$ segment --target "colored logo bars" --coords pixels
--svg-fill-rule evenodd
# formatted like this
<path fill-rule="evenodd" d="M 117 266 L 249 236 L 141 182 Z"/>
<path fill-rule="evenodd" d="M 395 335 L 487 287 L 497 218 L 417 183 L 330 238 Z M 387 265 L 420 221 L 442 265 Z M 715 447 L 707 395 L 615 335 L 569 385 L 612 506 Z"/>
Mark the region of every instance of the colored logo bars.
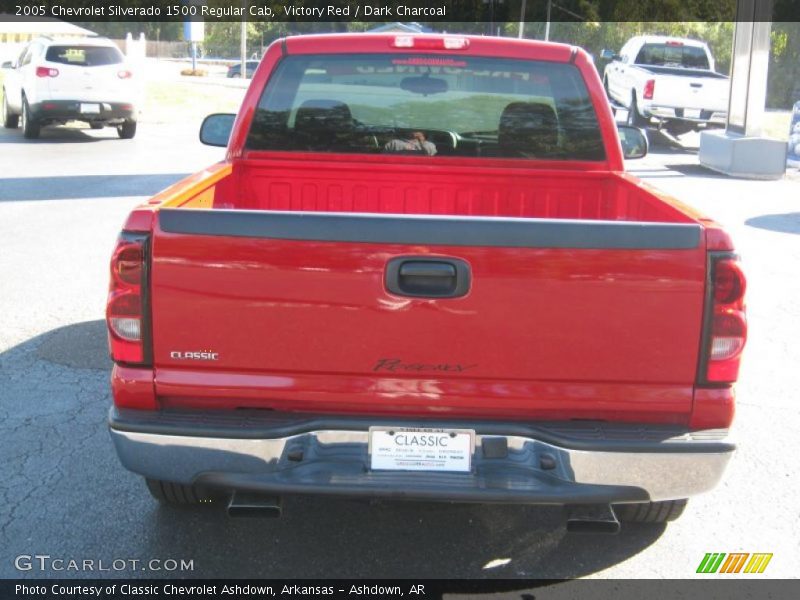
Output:
<path fill-rule="evenodd" d="M 763 573 L 770 561 L 773 555 L 772 553 L 756 553 L 752 554 L 748 553 L 706 553 L 698 567 L 696 573 L 710 574 L 717 573 L 737 574 L 741 572 L 746 573 Z"/>

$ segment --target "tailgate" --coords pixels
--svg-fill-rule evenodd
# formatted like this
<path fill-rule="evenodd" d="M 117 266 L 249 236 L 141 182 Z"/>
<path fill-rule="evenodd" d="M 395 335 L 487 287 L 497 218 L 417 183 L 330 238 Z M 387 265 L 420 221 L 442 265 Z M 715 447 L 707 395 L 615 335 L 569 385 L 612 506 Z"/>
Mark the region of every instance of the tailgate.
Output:
<path fill-rule="evenodd" d="M 652 103 L 656 105 L 713 111 L 727 111 L 728 95 L 728 79 L 713 76 L 669 75 L 657 75 L 654 96 Z"/>
<path fill-rule="evenodd" d="M 157 391 L 166 403 L 310 410 L 513 415 L 565 418 L 624 412 L 627 416 L 689 413 L 696 370 L 704 290 L 705 252 L 700 225 L 458 217 L 373 216 L 327 213 L 162 209 L 154 232 L 151 280 L 152 324 Z M 455 274 L 466 287 L 458 297 L 425 297 L 448 288 L 440 285 L 450 264 L 468 271 Z M 395 294 L 387 289 L 397 283 L 397 257 L 415 266 Z"/>
<path fill-rule="evenodd" d="M 101 102 L 129 102 L 133 100 L 134 84 L 131 78 L 120 78 L 117 74 L 127 69 L 121 64 L 117 64 L 98 66 L 82 66 L 53 62 L 45 62 L 45 66 L 58 70 L 59 76 L 46 78 L 49 88 L 49 98 L 56 100 L 77 100 Z"/>

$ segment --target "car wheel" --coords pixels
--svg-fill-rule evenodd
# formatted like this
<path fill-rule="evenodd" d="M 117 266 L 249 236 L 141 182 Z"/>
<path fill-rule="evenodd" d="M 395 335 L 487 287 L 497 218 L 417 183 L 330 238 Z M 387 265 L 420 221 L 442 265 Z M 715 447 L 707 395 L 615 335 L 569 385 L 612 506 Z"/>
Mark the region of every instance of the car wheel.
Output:
<path fill-rule="evenodd" d="M 628 112 L 627 123 L 629 126 L 640 127 L 644 127 L 647 125 L 647 121 L 639 114 L 635 92 L 631 97 L 631 101 L 630 106 Z"/>
<path fill-rule="evenodd" d="M 90 125 L 91 129 L 96 130 L 98 130 L 103 129 L 104 125 L 103 123 L 90 123 Z"/>
<path fill-rule="evenodd" d="M 4 128 L 14 129 L 18 127 L 19 121 L 19 115 L 14 115 L 10 113 L 9 108 L 7 102 L 5 89 L 3 89 L 2 113 L 0 116 L 2 119 Z"/>
<path fill-rule="evenodd" d="M 221 494 L 211 492 L 205 488 L 198 486 L 182 484 L 146 478 L 145 481 L 149 491 L 153 497 L 158 501 L 165 504 L 185 506 L 194 505 L 210 504 L 221 498 Z"/>
<path fill-rule="evenodd" d="M 40 133 L 40 123 L 31 117 L 29 106 L 26 98 L 23 95 L 22 104 L 22 113 L 21 117 L 23 133 L 24 137 L 28 139 L 35 139 L 39 137 Z"/>
<path fill-rule="evenodd" d="M 126 120 L 123 124 L 117 125 L 117 129 L 118 135 L 121 139 L 131 139 L 135 136 L 137 127 L 137 122 L 133 120 Z"/>
<path fill-rule="evenodd" d="M 617 504 L 613 505 L 614 512 L 620 522 L 655 523 L 665 523 L 673 521 L 679 518 L 683 512 L 687 504 L 687 499 L 685 499 L 667 501 L 625 504 Z"/>

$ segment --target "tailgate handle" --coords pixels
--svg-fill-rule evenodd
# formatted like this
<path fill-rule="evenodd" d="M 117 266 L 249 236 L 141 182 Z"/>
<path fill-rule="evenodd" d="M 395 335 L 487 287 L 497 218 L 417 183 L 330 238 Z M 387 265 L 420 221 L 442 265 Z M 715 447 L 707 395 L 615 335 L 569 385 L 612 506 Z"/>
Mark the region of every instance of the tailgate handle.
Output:
<path fill-rule="evenodd" d="M 401 257 L 390 260 L 387 264 L 385 285 L 388 291 L 394 294 L 403 296 L 437 298 L 452 298 L 464 296 L 469 290 L 471 278 L 468 264 L 460 259 L 450 258 Z"/>

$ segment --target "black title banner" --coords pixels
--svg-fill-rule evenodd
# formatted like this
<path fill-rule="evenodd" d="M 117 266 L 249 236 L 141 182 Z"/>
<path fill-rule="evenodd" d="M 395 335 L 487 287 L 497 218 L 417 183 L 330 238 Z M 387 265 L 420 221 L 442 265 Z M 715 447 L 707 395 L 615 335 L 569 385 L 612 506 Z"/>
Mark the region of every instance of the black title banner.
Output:
<path fill-rule="evenodd" d="M 800 0 L 694 0 L 690 2 L 666 2 L 662 0 L 515 0 L 0 0 L 0 21 L 29 20 L 39 18 L 56 18 L 68 21 L 92 22 L 178 22 L 190 20 L 212 22 L 248 21 L 263 22 L 507 22 L 515 21 L 542 22 L 547 20 L 559 22 L 623 22 L 627 21 L 664 22 L 753 20 L 753 11 L 757 15 L 755 20 L 800 21 Z"/>

